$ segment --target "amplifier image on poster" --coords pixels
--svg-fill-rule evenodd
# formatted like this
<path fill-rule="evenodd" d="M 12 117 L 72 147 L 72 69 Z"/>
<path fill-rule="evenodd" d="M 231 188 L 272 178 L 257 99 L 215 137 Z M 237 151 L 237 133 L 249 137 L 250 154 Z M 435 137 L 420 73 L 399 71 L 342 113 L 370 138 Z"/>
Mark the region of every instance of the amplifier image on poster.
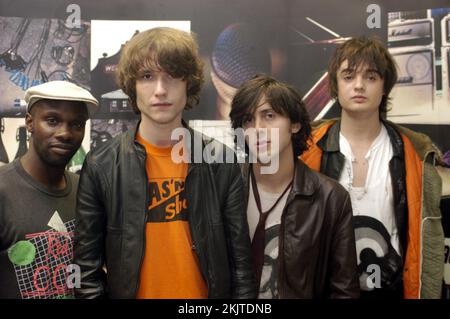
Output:
<path fill-rule="evenodd" d="M 417 11 L 393 12 L 388 13 L 388 47 L 397 65 L 398 79 L 391 93 L 392 100 L 391 109 L 388 113 L 388 119 L 398 123 L 407 124 L 450 125 L 450 109 L 449 98 L 450 90 L 448 78 L 448 50 L 449 46 L 448 37 L 448 24 L 449 16 L 450 8 L 442 8 Z"/>

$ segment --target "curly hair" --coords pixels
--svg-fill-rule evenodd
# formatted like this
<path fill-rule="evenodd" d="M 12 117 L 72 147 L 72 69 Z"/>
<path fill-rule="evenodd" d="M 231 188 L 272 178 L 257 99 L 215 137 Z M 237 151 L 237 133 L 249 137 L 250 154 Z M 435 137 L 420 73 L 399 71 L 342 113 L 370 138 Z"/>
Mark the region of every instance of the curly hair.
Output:
<path fill-rule="evenodd" d="M 164 27 L 159 28 L 155 28 L 138 33 L 129 40 L 124 46 L 117 69 L 117 77 L 119 86 L 128 96 L 134 111 L 138 114 L 140 113 L 136 103 L 136 80 L 143 69 L 148 70 L 162 70 L 168 73 L 175 78 L 181 78 L 187 82 L 187 100 L 185 110 L 190 109 L 199 103 L 199 97 L 201 88 L 204 82 L 203 65 L 198 53 L 198 45 L 194 34 L 172 28 Z"/>
<path fill-rule="evenodd" d="M 329 86 L 331 97 L 337 99 L 338 95 L 337 74 L 342 63 L 346 60 L 348 61 L 348 68 L 356 70 L 362 65 L 366 65 L 370 68 L 377 70 L 384 82 L 384 94 L 379 109 L 380 117 L 385 117 L 388 110 L 388 105 L 390 101 L 389 95 L 393 87 L 397 81 L 397 73 L 396 64 L 392 56 L 382 42 L 378 38 L 359 37 L 350 39 L 337 48 L 332 57 L 328 66 L 329 80 Z"/>
<path fill-rule="evenodd" d="M 230 116 L 231 122 L 233 129 L 242 127 L 245 119 L 254 112 L 261 97 L 264 96 L 266 101 L 273 109 L 277 113 L 289 118 L 292 123 L 300 123 L 301 129 L 296 133 L 292 134 L 292 140 L 294 155 L 296 157 L 300 156 L 304 151 L 308 149 L 308 142 L 311 137 L 311 129 L 309 117 L 301 96 L 293 87 L 270 76 L 266 75 L 258 75 L 243 84 L 237 92 L 232 101 Z"/>

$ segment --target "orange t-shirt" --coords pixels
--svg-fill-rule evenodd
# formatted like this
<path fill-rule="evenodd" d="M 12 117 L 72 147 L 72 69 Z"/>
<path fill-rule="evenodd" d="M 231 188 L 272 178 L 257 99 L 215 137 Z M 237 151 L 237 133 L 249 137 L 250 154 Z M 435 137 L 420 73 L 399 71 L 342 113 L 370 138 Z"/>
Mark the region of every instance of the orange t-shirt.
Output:
<path fill-rule="evenodd" d="M 146 242 L 145 253 L 141 269 L 140 282 L 137 298 L 142 299 L 172 298 L 176 299 L 195 298 L 207 298 L 207 289 L 206 284 L 201 274 L 198 259 L 192 248 L 192 241 L 189 226 L 187 204 L 184 192 L 184 185 L 188 167 L 187 163 L 174 163 L 171 158 L 172 147 L 164 148 L 159 148 L 148 143 L 138 134 L 136 140 L 145 147 L 147 155 L 146 168 L 148 179 L 148 200 L 146 232 Z"/>

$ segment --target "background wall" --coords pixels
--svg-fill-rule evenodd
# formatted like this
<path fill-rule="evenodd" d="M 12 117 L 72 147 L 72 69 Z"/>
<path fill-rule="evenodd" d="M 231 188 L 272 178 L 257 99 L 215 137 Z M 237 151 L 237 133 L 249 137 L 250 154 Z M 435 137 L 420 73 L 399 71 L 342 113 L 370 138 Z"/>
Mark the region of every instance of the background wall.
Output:
<path fill-rule="evenodd" d="M 190 23 L 190 29 L 197 34 L 200 45 L 200 52 L 205 63 L 206 81 L 199 106 L 185 114 L 185 119 L 220 120 L 227 118 L 220 112 L 220 87 L 211 80 L 213 71 L 212 57 L 225 47 L 228 51 L 222 52 L 222 67 L 234 59 L 238 59 L 241 66 L 253 62 L 252 70 L 271 74 L 294 85 L 304 94 L 311 93 L 304 99 L 313 118 L 320 116 L 330 117 L 338 114 L 338 110 L 328 98 L 324 76 L 329 58 L 342 38 L 360 35 L 376 35 L 387 42 L 388 12 L 403 11 L 417 11 L 429 9 L 450 7 L 450 1 L 375 1 L 345 0 L 340 1 L 274 0 L 220 1 L 216 0 L 148 1 L 140 0 L 80 1 L 43 0 L 39 1 L 9 0 L 0 0 L 0 16 L 6 21 L 16 18 L 42 19 L 65 22 L 71 13 L 66 11 L 69 4 L 77 4 L 80 8 L 81 20 L 86 24 L 87 36 L 91 36 L 90 24 L 92 20 L 140 20 L 144 22 L 161 21 L 186 21 Z M 136 123 L 132 113 L 126 111 L 119 113 L 104 112 L 97 115 L 97 122 L 91 126 L 97 132 L 96 128 L 108 126 L 110 131 L 108 136 L 116 134 Z M 415 129 L 425 131 L 443 151 L 450 150 L 450 126 L 446 123 L 419 123 L 405 123 Z M 16 138 L 8 133 L 16 130 L 17 121 L 10 122 L 11 115 L 5 117 L 5 132 L 1 135 L 9 156 L 15 156 Z M 97 79 L 83 66 L 72 78 L 85 87 L 95 89 Z M 381 23 L 378 28 L 369 28 L 367 23 L 370 13 L 366 10 L 371 3 L 379 6 Z M 0 70 L 0 110 L 11 107 L 2 102 L 2 97 L 11 93 L 11 80 L 2 79 Z M 236 85 L 249 75 L 244 73 L 231 75 L 228 81 Z M 7 38 L 7 23 L 0 25 L 0 38 Z M 0 45 L 0 50 L 6 50 L 12 35 Z M 98 61 L 90 61 L 90 55 L 81 65 L 96 65 Z M 88 150 L 91 137 L 88 131 L 84 145 Z M 265 61 L 264 51 L 270 57 L 269 66 Z M 51 44 L 45 48 L 50 56 Z M 18 99 L 23 91 L 16 91 Z M 81 72 L 86 72 L 86 77 L 80 77 Z M 241 43 L 248 47 L 239 49 Z M 113 58 L 110 52 L 105 58 Z"/>

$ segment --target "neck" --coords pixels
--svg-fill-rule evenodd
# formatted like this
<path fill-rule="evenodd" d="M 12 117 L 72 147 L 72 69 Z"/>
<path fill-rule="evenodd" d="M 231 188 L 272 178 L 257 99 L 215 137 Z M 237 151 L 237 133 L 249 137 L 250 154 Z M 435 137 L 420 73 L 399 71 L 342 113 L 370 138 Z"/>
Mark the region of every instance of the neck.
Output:
<path fill-rule="evenodd" d="M 146 121 L 143 119 L 140 124 L 138 131 L 142 138 L 151 144 L 160 147 L 168 147 L 176 143 L 171 139 L 172 131 L 183 126 L 180 117 L 180 121 L 172 121 L 171 123 L 165 124 L 156 123 L 152 121 Z"/>
<path fill-rule="evenodd" d="M 364 115 L 357 114 L 357 115 L 348 113 L 343 110 L 341 118 L 341 132 L 347 140 L 352 141 L 363 141 L 372 142 L 378 135 L 381 129 L 381 123 L 378 112 L 372 114 Z"/>
<path fill-rule="evenodd" d="M 59 190 L 63 189 L 67 186 L 66 181 L 64 177 L 65 167 L 56 167 L 50 166 L 42 161 L 40 157 L 35 153 L 31 145 L 29 150 L 20 160 L 23 167 L 26 172 L 36 181 L 50 189 L 54 189 Z"/>
<path fill-rule="evenodd" d="M 261 174 L 261 168 L 263 165 L 258 162 L 252 165 L 253 172 L 257 183 L 258 187 L 259 188 L 266 192 L 273 193 L 281 193 L 293 179 L 295 167 L 292 145 L 291 144 L 284 152 L 280 153 L 279 163 L 279 167 L 276 173 L 272 174 Z"/>

